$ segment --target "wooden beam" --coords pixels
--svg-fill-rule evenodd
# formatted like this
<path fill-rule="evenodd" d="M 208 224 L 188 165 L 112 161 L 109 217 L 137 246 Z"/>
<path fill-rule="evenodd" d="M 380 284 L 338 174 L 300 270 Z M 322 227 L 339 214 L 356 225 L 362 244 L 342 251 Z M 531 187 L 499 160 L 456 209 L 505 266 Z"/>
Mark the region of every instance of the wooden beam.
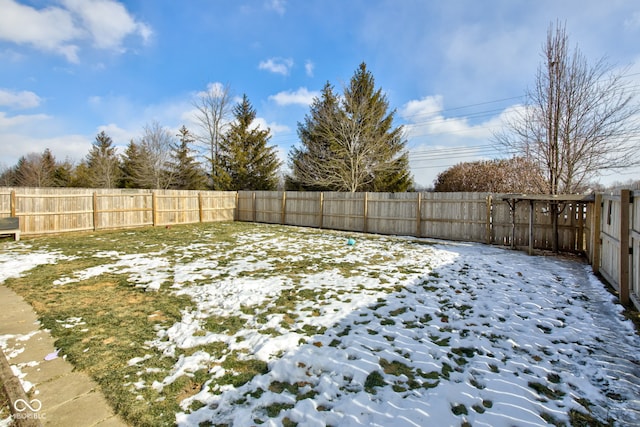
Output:
<path fill-rule="evenodd" d="M 421 211 L 422 199 L 422 195 L 419 191 L 417 194 L 416 217 L 416 237 L 421 237 L 422 232 L 421 225 Z"/>
<path fill-rule="evenodd" d="M 320 192 L 319 199 L 319 228 L 322 229 L 323 227 L 323 219 L 324 199 L 324 193 L 322 192 Z"/>
<path fill-rule="evenodd" d="M 158 204 L 157 195 L 156 191 L 152 191 L 152 220 L 153 226 L 157 226 L 158 224 Z"/>
<path fill-rule="evenodd" d="M 12 217 L 16 217 L 16 211 L 17 199 L 16 192 L 15 190 L 11 190 L 10 195 L 10 216 Z"/>
<path fill-rule="evenodd" d="M 368 192 L 365 192 L 364 195 L 363 217 L 363 232 L 367 234 L 368 228 L 368 223 L 367 225 L 368 219 Z"/>
<path fill-rule="evenodd" d="M 626 189 L 627 190 L 621 190 L 620 199 L 620 241 L 619 290 L 620 303 L 623 305 L 629 305 L 630 301 L 629 292 L 629 256 L 630 230 L 629 226 L 630 222 L 630 190 Z"/>
<path fill-rule="evenodd" d="M 282 197 L 281 208 L 281 224 L 284 225 L 285 225 L 286 217 L 286 191 L 283 191 Z"/>
<path fill-rule="evenodd" d="M 98 201 L 98 197 L 97 192 L 93 191 L 93 227 L 94 231 L 98 230 L 99 226 L 99 222 Z"/>
<path fill-rule="evenodd" d="M 493 199 L 491 194 L 489 194 L 486 199 L 486 219 L 485 238 L 486 244 L 492 244 L 492 203 Z"/>
<path fill-rule="evenodd" d="M 534 252 L 534 204 L 534 200 L 529 200 L 530 204 L 529 215 L 529 231 L 528 254 L 533 256 Z"/>
<path fill-rule="evenodd" d="M 597 193 L 595 199 L 592 222 L 591 239 L 592 251 L 591 258 L 592 270 L 594 274 L 599 274 L 599 271 L 601 263 L 601 249 L 602 245 L 601 232 L 603 198 L 601 193 Z"/>

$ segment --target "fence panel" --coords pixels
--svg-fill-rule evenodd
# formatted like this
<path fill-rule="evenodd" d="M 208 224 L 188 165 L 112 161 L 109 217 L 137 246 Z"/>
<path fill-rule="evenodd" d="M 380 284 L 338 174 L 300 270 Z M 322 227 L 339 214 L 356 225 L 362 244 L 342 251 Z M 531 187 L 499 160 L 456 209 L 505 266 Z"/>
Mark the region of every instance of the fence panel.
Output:
<path fill-rule="evenodd" d="M 255 203 L 254 207 L 255 211 L 255 216 L 254 221 L 257 222 L 275 224 L 281 224 L 283 221 L 283 196 L 284 192 L 280 191 L 255 191 Z"/>
<path fill-rule="evenodd" d="M 286 192 L 286 197 L 285 202 L 286 212 L 285 223 L 289 225 L 312 227 L 322 227 L 322 213 L 324 201 L 324 195 L 320 192 Z"/>
<path fill-rule="evenodd" d="M 199 192 L 200 201 L 201 217 L 201 222 L 233 221 L 237 215 L 236 211 L 237 205 L 237 193 L 235 192 L 213 191 Z"/>
<path fill-rule="evenodd" d="M 421 235 L 425 237 L 463 241 L 477 241 L 482 242 L 486 240 L 487 220 L 487 199 L 488 193 L 424 193 L 422 197 L 421 212 Z"/>
<path fill-rule="evenodd" d="M 366 227 L 367 231 L 373 233 L 392 235 L 416 235 L 418 226 L 418 193 L 367 193 Z"/>
<path fill-rule="evenodd" d="M 93 189 L 67 189 L 63 192 L 54 188 L 22 188 L 16 191 L 16 214 L 20 219 L 21 234 L 41 234 L 93 230 L 94 226 L 93 207 Z"/>
<path fill-rule="evenodd" d="M 0 217 L 8 217 L 12 215 L 11 208 L 11 198 L 12 190 L 7 188 L 0 188 Z"/>
<path fill-rule="evenodd" d="M 621 200 L 619 195 L 605 195 L 603 198 L 603 209 L 601 223 L 601 249 L 600 272 L 611 284 L 614 288 L 619 289 L 619 285 L 618 279 L 620 272 L 619 268 L 620 264 L 620 236 Z"/>
<path fill-rule="evenodd" d="M 238 193 L 236 217 L 237 221 L 254 221 L 254 207 L 255 193 L 251 191 L 239 191 Z"/>
<path fill-rule="evenodd" d="M 189 190 L 153 190 L 153 196 L 155 200 L 154 211 L 155 218 L 153 222 L 156 225 L 185 224 L 192 223 L 196 223 L 200 221 L 199 215 L 200 213 L 198 192 Z"/>
<path fill-rule="evenodd" d="M 323 228 L 350 231 L 366 231 L 365 212 L 365 202 L 367 198 L 367 193 L 324 192 Z"/>
<path fill-rule="evenodd" d="M 135 190 L 123 189 L 115 191 L 113 190 L 95 190 L 94 212 L 94 229 L 111 229 L 135 227 L 153 225 L 153 196 L 151 190 Z"/>

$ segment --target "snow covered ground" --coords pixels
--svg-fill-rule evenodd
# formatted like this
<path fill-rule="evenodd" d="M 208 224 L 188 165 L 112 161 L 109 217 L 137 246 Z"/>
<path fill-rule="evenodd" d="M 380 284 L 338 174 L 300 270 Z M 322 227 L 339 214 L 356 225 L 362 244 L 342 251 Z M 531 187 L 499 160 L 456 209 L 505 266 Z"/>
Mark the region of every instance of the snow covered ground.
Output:
<path fill-rule="evenodd" d="M 105 258 L 104 265 L 57 279 L 56 285 L 65 287 L 105 272 L 129 273 L 132 284 L 152 290 L 165 288 L 194 300 L 193 309 L 183 310 L 182 321 L 158 331 L 157 339 L 147 344 L 149 348 L 175 358 L 178 349 L 197 348 L 223 341 L 231 352 L 267 362 L 269 371 L 238 387 L 217 382 L 227 374 L 219 359 L 202 349 L 180 357 L 162 381 L 145 382 L 143 378 L 128 385 L 133 390 L 151 387 L 159 392 L 178 377 L 208 368 L 209 379 L 198 393 L 182 401 L 183 412 L 175 415 L 178 425 L 189 426 L 204 422 L 235 425 L 392 426 L 530 426 L 569 422 L 569 411 L 591 412 L 599 421 L 614 420 L 617 425 L 640 425 L 640 340 L 612 297 L 583 262 L 552 257 L 532 257 L 519 252 L 477 244 L 449 243 L 304 229 L 257 226 L 254 232 L 236 236 L 235 242 L 197 243 L 137 254 L 113 252 L 97 254 Z M 54 262 L 58 255 L 0 250 L 0 282 L 40 263 Z M 243 327 L 228 333 L 206 330 L 206 319 L 240 317 Z M 128 362 L 144 371 L 154 371 L 152 354 L 142 354 Z M 289 295 L 295 306 L 283 313 L 273 309 L 282 295 Z M 347 245 L 347 237 L 355 237 L 356 245 Z"/>

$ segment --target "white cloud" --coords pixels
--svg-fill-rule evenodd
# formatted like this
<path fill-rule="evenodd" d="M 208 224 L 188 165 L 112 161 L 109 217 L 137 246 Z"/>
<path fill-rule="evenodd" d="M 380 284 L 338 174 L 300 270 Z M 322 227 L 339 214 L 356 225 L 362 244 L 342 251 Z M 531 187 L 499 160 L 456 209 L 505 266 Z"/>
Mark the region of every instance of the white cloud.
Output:
<path fill-rule="evenodd" d="M 254 120 L 252 128 L 257 129 L 265 130 L 269 129 L 272 137 L 278 134 L 286 133 L 290 132 L 290 128 L 288 126 L 279 124 L 274 122 L 269 123 L 263 118 L 258 117 Z"/>
<path fill-rule="evenodd" d="M 283 15 L 286 11 L 286 0 L 267 0 L 265 4 L 266 8 L 269 9 L 276 11 L 278 14 Z"/>
<path fill-rule="evenodd" d="M 286 91 L 280 92 L 275 95 L 269 96 L 269 99 L 275 101 L 278 105 L 282 106 L 291 105 L 297 105 L 306 106 L 310 105 L 315 97 L 319 97 L 320 93 L 316 91 L 310 91 L 306 88 L 302 87 L 294 91 Z"/>
<path fill-rule="evenodd" d="M 41 99 L 38 95 L 30 91 L 19 91 L 21 92 L 12 91 L 0 88 L 0 106 L 4 106 L 13 108 L 22 109 L 34 108 L 40 105 Z"/>
<path fill-rule="evenodd" d="M 67 9 L 71 12 L 78 16 L 84 27 L 89 34 L 93 41 L 94 46 L 98 48 L 117 51 L 123 51 L 123 42 L 126 37 L 132 35 L 139 35 L 144 42 L 148 41 L 152 34 L 151 28 L 145 24 L 137 21 L 131 16 L 123 5 L 112 0 L 62 0 Z"/>
<path fill-rule="evenodd" d="M 285 76 L 289 74 L 290 70 L 293 66 L 294 62 L 292 58 L 271 58 L 267 60 L 260 62 L 258 69 L 269 71 L 273 73 L 285 75 Z"/>
<path fill-rule="evenodd" d="M 37 121 L 38 122 L 45 120 L 50 119 L 50 116 L 43 114 L 27 115 L 23 115 L 7 116 L 5 112 L 0 112 L 0 133 L 4 130 L 21 126 L 25 125 L 29 126 L 35 126 Z"/>
<path fill-rule="evenodd" d="M 132 130 L 124 129 L 113 123 L 108 124 L 99 126 L 96 132 L 96 135 L 103 131 L 113 140 L 114 146 L 118 146 L 123 147 L 127 145 L 132 140 L 139 138 L 141 134 L 141 130 Z"/>
<path fill-rule="evenodd" d="M 488 136 L 486 132 L 482 132 L 482 128 L 470 126 L 466 117 L 458 117 L 446 118 L 442 113 L 442 109 L 443 101 L 441 95 L 423 97 L 421 100 L 414 100 L 407 102 L 400 112 L 401 117 L 410 122 L 406 125 L 407 137 L 418 136 L 443 134 L 446 135 L 472 132 L 478 134 L 476 137 Z"/>
<path fill-rule="evenodd" d="M 198 92 L 195 94 L 196 99 L 204 96 L 212 95 L 217 97 L 222 95 L 228 87 L 219 82 L 207 83 L 207 90 Z"/>
<path fill-rule="evenodd" d="M 305 63 L 305 71 L 307 75 L 307 76 L 312 77 L 314 76 L 314 69 L 315 65 L 312 61 L 308 60 Z"/>
<path fill-rule="evenodd" d="M 492 136 L 508 118 L 520 112 L 522 107 L 517 105 L 508 107 L 498 114 L 490 117 L 486 120 L 472 125 L 468 118 L 456 108 L 456 117 L 447 117 L 442 95 L 435 95 L 407 102 L 399 111 L 399 116 L 405 120 L 405 134 L 408 140 L 408 146 L 410 153 L 410 165 L 416 181 L 420 185 L 430 186 L 440 172 L 457 163 L 502 157 L 507 152 L 494 144 Z"/>
<path fill-rule="evenodd" d="M 21 4 L 13 0 L 0 0 L 0 39 L 21 45 L 26 44 L 43 51 L 61 55 L 74 64 L 79 62 L 79 45 L 88 38 L 96 48 L 121 52 L 125 50 L 123 46 L 125 38 L 132 35 L 139 35 L 145 43 L 151 37 L 152 31 L 149 26 L 134 19 L 122 4 L 112 0 L 63 0 L 60 7 L 55 6 L 39 9 Z"/>
<path fill-rule="evenodd" d="M 19 44 L 26 44 L 31 45 L 39 49 L 63 55 L 71 62 L 78 62 L 77 51 L 78 47 L 73 42 L 81 36 L 82 32 L 75 27 L 71 14 L 67 11 L 58 7 L 50 7 L 40 10 L 20 4 L 13 0 L 0 0 L 0 39 Z"/>

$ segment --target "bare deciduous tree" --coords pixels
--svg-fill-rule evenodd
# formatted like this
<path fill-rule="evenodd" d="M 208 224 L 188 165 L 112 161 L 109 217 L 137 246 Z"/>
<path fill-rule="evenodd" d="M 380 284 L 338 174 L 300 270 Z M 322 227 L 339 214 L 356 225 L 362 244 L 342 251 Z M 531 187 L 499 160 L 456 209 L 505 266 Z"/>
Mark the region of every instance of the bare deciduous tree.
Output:
<path fill-rule="evenodd" d="M 42 154 L 34 153 L 30 153 L 20 158 L 14 170 L 14 175 L 15 185 L 27 187 L 50 187 L 54 186 L 54 177 L 56 165 L 53 156 L 47 148 Z"/>
<path fill-rule="evenodd" d="M 144 133 L 140 142 L 140 148 L 144 155 L 143 161 L 140 165 L 141 169 L 138 174 L 142 188 L 148 188 L 165 189 L 169 188 L 172 182 L 172 174 L 169 170 L 168 165 L 170 158 L 174 137 L 170 131 L 154 121 L 144 127 Z"/>
<path fill-rule="evenodd" d="M 520 154 L 537 162 L 545 173 L 547 182 L 546 194 L 578 193 L 600 173 L 606 170 L 627 168 L 640 163 L 640 157 L 635 155 L 640 147 L 637 137 L 640 126 L 640 106 L 633 102 L 633 92 L 628 91 L 622 73 L 617 73 L 602 59 L 591 66 L 577 48 L 569 51 L 568 38 L 564 25 L 559 24 L 549 26 L 546 43 L 543 48 L 543 61 L 538 70 L 534 88 L 527 93 L 528 103 L 521 113 L 510 121 L 502 132 L 496 135 L 496 140 Z"/>
<path fill-rule="evenodd" d="M 528 102 L 521 114 L 510 121 L 502 132 L 496 135 L 497 141 L 537 163 L 546 175 L 546 193 L 553 195 L 581 192 L 589 181 L 605 170 L 621 169 L 640 164 L 640 159 L 637 155 L 640 144 L 637 137 L 640 126 L 640 106 L 633 101 L 633 93 L 626 87 L 623 73 L 617 73 L 603 58 L 591 66 L 577 47 L 570 52 L 565 26 L 559 23 L 550 25 L 542 52 L 543 60 L 538 69 L 534 88 L 527 93 Z M 550 203 L 553 233 L 553 249 L 557 252 L 558 217 L 563 207 L 556 203 Z"/>
<path fill-rule="evenodd" d="M 219 189 L 220 185 L 218 178 L 221 166 L 220 143 L 231 117 L 232 109 L 230 94 L 230 89 L 228 85 L 224 86 L 219 83 L 209 85 L 206 91 L 199 93 L 193 104 L 197 110 L 196 119 L 200 129 L 198 133 L 198 141 L 206 146 L 208 152 L 207 159 L 210 165 L 210 175 L 212 187 L 215 190 Z"/>

